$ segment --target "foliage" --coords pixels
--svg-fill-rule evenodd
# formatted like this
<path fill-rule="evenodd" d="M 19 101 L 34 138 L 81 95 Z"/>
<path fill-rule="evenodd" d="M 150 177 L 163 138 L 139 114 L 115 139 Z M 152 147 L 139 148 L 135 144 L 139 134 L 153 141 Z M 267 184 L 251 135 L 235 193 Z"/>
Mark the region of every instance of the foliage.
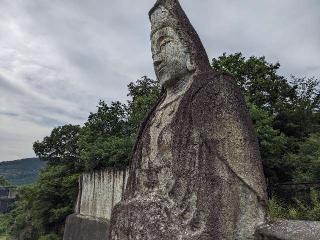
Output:
<path fill-rule="evenodd" d="M 137 130 L 144 117 L 154 103 L 160 91 L 160 88 L 157 82 L 146 77 L 143 77 L 135 83 L 130 83 L 128 86 L 129 92 L 128 96 L 132 98 L 127 105 L 117 102 L 113 102 L 109 105 L 103 101 L 100 101 L 97 107 L 97 112 L 90 114 L 86 123 L 81 132 L 78 144 L 80 151 L 80 158 L 85 164 L 86 170 L 90 171 L 91 170 L 104 168 L 112 166 L 117 166 L 119 167 L 126 166 L 128 163 Z"/>
<path fill-rule="evenodd" d="M 277 73 L 280 67 L 279 63 L 274 64 L 268 63 L 264 57 L 254 57 L 246 58 L 239 53 L 228 55 L 224 54 L 218 58 L 214 58 L 212 62 L 212 67 L 216 70 L 225 72 L 234 76 L 238 83 L 246 99 L 256 130 L 260 146 L 260 151 L 262 156 L 265 174 L 271 183 L 280 182 L 292 181 L 297 178 L 298 169 L 302 162 L 295 164 L 294 160 L 299 151 L 302 143 L 313 133 L 319 132 L 320 120 L 319 105 L 320 107 L 320 84 L 318 80 L 314 78 L 302 78 L 292 77 L 290 81 Z M 304 168 L 309 168 L 312 166 L 304 164 Z M 316 166 L 317 170 L 313 171 L 320 171 L 319 166 Z"/>
<path fill-rule="evenodd" d="M 294 99 L 293 97 L 291 105 L 281 111 L 276 117 L 275 121 L 274 126 L 279 129 L 283 132 L 288 136 L 295 140 L 296 143 L 303 140 L 311 134 L 315 132 L 319 132 L 320 128 L 320 115 L 319 111 L 320 99 L 320 94 L 319 90 L 320 84 L 319 80 L 312 78 L 300 78 L 292 77 L 291 85 L 295 92 Z M 293 151 L 298 149 L 297 144 L 292 147 Z"/>
<path fill-rule="evenodd" d="M 320 132 L 316 133 L 313 133 L 304 141 L 299 144 L 299 149 L 297 153 L 290 153 L 284 158 L 288 164 L 290 170 L 292 168 L 293 174 L 292 180 L 296 182 L 314 182 L 319 181 L 320 177 Z"/>
<path fill-rule="evenodd" d="M 286 209 L 284 207 L 282 202 L 280 201 L 275 197 L 272 197 L 268 202 L 268 212 L 270 217 L 274 219 L 281 219 L 286 218 Z"/>
<path fill-rule="evenodd" d="M 9 187 L 13 185 L 5 178 L 5 177 L 0 175 L 0 186 L 5 187 Z"/>
<path fill-rule="evenodd" d="M 80 130 L 80 126 L 69 125 L 65 125 L 65 126 L 54 128 L 49 136 L 45 137 L 42 142 L 36 141 L 33 146 L 34 152 L 38 156 L 40 160 L 47 162 L 50 165 L 71 165 L 77 168 L 81 168 L 81 163 L 79 159 L 79 150 L 77 146 L 77 142 L 79 137 Z"/>
<path fill-rule="evenodd" d="M 263 159 L 265 175 L 270 178 L 274 181 L 278 181 L 282 178 L 290 178 L 285 170 L 288 165 L 280 161 L 282 157 L 286 151 L 286 143 L 287 139 L 285 135 L 278 130 L 273 128 L 274 117 L 266 111 L 259 108 L 255 105 L 251 103 L 248 103 L 250 114 L 254 124 L 260 147 L 260 151 L 262 159 Z M 282 172 L 281 176 L 278 172 Z"/>
<path fill-rule="evenodd" d="M 9 233 L 10 225 L 10 220 L 7 215 L 8 214 L 0 214 L 0 236 L 5 235 L 3 234 L 7 234 Z"/>
<path fill-rule="evenodd" d="M 135 82 L 137 83 L 130 83 L 128 86 L 129 94 L 127 95 L 133 99 L 128 102 L 128 120 L 131 134 L 135 134 L 136 133 L 140 124 L 148 112 L 152 107 L 155 103 L 160 94 L 160 86 L 158 82 L 149 78 L 145 76 L 140 79 Z"/>
<path fill-rule="evenodd" d="M 6 235 L 0 235 L 0 240 L 11 240 L 10 236 Z"/>
<path fill-rule="evenodd" d="M 253 56 L 247 59 L 240 53 L 232 54 L 228 56 L 225 53 L 221 56 L 212 60 L 212 67 L 216 70 L 225 72 L 234 76 L 247 99 L 249 103 L 254 103 L 257 107 L 270 113 L 277 113 L 291 102 L 294 97 L 295 92 L 286 79 L 278 74 L 277 73 L 280 67 L 280 63 L 273 64 L 266 61 L 265 57 L 255 57 Z"/>
<path fill-rule="evenodd" d="M 24 239 L 38 239 L 40 235 L 53 233 L 61 236 L 64 223 L 66 216 L 72 214 L 77 194 L 78 178 L 83 168 L 80 161 L 77 143 L 81 127 L 70 125 L 54 128 L 50 136 L 44 138 L 42 142 L 38 141 L 34 143 L 34 149 L 40 160 L 47 162 L 47 166 L 39 175 L 38 179 L 35 184 L 19 188 L 15 209 L 10 213 L 13 217 L 11 233 L 14 235 L 20 235 Z M 46 239 L 54 239 L 51 234 L 50 236 Z"/>
<path fill-rule="evenodd" d="M 295 204 L 287 206 L 275 197 L 269 200 L 268 207 L 268 211 L 271 218 L 278 219 L 286 219 L 299 220 L 316 221 L 320 221 L 320 195 L 318 191 L 311 189 L 310 196 L 311 202 L 301 201 L 299 199 L 295 199 Z"/>
<path fill-rule="evenodd" d="M 27 159 L 23 159 L 12 161 L 10 161 L 0 162 L 0 175 L 6 178 L 13 185 L 23 185 L 30 184 L 34 182 L 35 182 L 37 175 L 41 169 L 42 169 L 46 166 L 45 162 L 41 161 L 37 158 L 25 158 Z"/>
<path fill-rule="evenodd" d="M 133 141 L 128 131 L 127 116 L 127 107 L 119 102 L 112 102 L 110 106 L 101 100 L 96 113 L 90 113 L 88 120 L 82 130 L 79 142 L 80 152 L 80 157 L 85 163 L 86 169 L 89 170 L 117 165 L 126 165 L 127 163 Z"/>
<path fill-rule="evenodd" d="M 247 59 L 239 53 L 228 55 L 224 54 L 216 59 L 213 59 L 212 66 L 216 70 L 225 72 L 234 76 L 244 95 L 256 130 L 260 146 L 260 150 L 263 161 L 266 176 L 273 182 L 290 178 L 291 177 L 280 174 L 285 166 L 281 164 L 287 145 L 287 136 L 279 129 L 274 127 L 274 123 L 278 114 L 284 109 L 288 108 L 287 106 L 291 104 L 295 91 L 283 76 L 278 75 L 276 71 L 280 68 L 280 63 L 272 64 L 267 62 L 264 57 L 251 57 Z"/>
<path fill-rule="evenodd" d="M 18 191 L 15 207 L 9 214 L 5 214 L 7 215 L 10 222 L 10 226 L 9 231 L 12 235 L 17 236 L 22 236 L 26 240 L 36 239 L 35 238 L 36 233 L 31 221 L 31 212 L 32 202 L 34 198 L 34 193 L 36 190 L 34 186 L 30 185 L 28 186 L 21 187 Z"/>
<path fill-rule="evenodd" d="M 42 236 L 38 239 L 41 240 L 60 240 L 61 239 L 58 235 L 54 234 L 49 234 Z"/>

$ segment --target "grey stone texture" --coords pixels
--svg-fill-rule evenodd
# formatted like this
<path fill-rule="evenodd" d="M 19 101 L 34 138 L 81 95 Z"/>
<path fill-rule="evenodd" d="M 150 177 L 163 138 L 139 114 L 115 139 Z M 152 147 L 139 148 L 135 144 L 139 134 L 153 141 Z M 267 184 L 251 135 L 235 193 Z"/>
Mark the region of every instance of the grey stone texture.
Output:
<path fill-rule="evenodd" d="M 105 219 L 101 219 L 92 217 L 84 216 L 77 214 L 71 214 L 73 215 L 69 215 L 66 221 L 65 230 L 63 240 L 108 240 L 109 223 Z"/>
<path fill-rule="evenodd" d="M 166 239 L 175 240 L 253 240 L 256 227 L 266 222 L 266 187 L 256 135 L 243 97 L 234 79 L 227 75 L 215 72 L 211 69 L 207 55 L 198 36 L 177 0 L 159 0 L 150 12 L 152 52 L 156 74 L 163 88 L 163 93 L 158 102 L 141 125 L 131 161 L 128 181 L 123 200 L 113 208 L 111 220 L 110 240 L 161 240 Z"/>
<path fill-rule="evenodd" d="M 14 188 L 10 187 L 4 187 L 0 186 L 0 213 L 6 213 L 8 212 L 15 201 L 16 199 L 16 191 Z"/>
<path fill-rule="evenodd" d="M 5 213 L 9 212 L 11 208 L 15 201 L 15 198 L 11 198 L 3 197 L 1 198 L 0 199 L 0 213 Z"/>
<path fill-rule="evenodd" d="M 113 206 L 119 202 L 122 198 L 124 190 L 126 185 L 128 173 L 128 169 L 118 169 L 110 168 L 102 171 L 98 171 L 82 174 L 79 180 L 79 191 L 77 201 L 75 208 L 75 214 L 68 216 L 65 226 L 64 240 L 104 240 L 108 239 L 109 223 Z"/>
<path fill-rule="evenodd" d="M 271 222 L 258 227 L 256 234 L 256 240 L 320 240 L 320 222 L 297 221 L 279 220 L 277 221 Z"/>
<path fill-rule="evenodd" d="M 111 216 L 111 212 L 114 205 L 118 203 L 121 199 L 124 191 L 127 180 L 128 174 L 128 169 L 114 169 L 110 168 L 105 170 L 86 173 L 82 174 L 79 180 L 79 192 L 77 202 L 75 209 L 75 213 L 86 216 L 90 216 L 98 218 L 102 218 L 110 220 Z"/>

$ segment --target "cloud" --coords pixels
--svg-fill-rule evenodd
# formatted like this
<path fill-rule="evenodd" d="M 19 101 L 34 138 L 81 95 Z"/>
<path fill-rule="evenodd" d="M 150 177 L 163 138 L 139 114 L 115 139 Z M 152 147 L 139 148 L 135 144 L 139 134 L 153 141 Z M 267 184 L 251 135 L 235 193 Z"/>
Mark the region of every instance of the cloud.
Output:
<path fill-rule="evenodd" d="M 239 51 L 243 52 L 246 56 L 257 55 L 266 56 L 269 61 L 275 62 L 279 61 L 282 65 L 283 74 L 310 75 L 319 75 L 319 69 L 320 33 L 317 29 L 320 18 L 319 12 L 320 8 L 319 2 L 315 0 L 302 1 L 296 0 L 284 0 L 280 1 L 272 0 L 255 1 L 251 0 L 235 1 L 237 0 L 217 1 L 205 0 L 197 3 L 197 8 L 192 1 L 184 1 L 186 9 L 204 40 L 204 42 L 210 56 L 217 56 L 224 52 L 231 53 Z M 317 71 L 310 71 L 310 68 L 317 68 Z"/>
<path fill-rule="evenodd" d="M 45 127 L 42 125 L 37 124 L 30 121 L 24 121 L 20 119 L 15 116 L 8 115 L 8 116 L 0 114 L 0 143 L 1 161 L 19 159 L 25 157 L 30 157 L 34 156 L 32 148 L 33 142 L 44 137 L 50 133 L 52 127 Z"/>
<path fill-rule="evenodd" d="M 90 111 L 94 111 L 99 99 L 109 101 L 116 100 L 127 101 L 127 84 L 144 75 L 154 77 L 150 50 L 148 12 L 154 1 L 146 0 L 133 1 L 123 0 L 112 1 L 92 0 L 71 0 L 67 1 L 35 0 L 31 1 L 19 0 L 2 0 L 0 14 L 0 161 L 13 159 L 32 155 L 32 142 L 48 135 L 53 127 L 67 123 L 82 124 L 86 119 Z M 211 58 L 219 56 L 224 52 L 231 53 L 242 51 L 247 57 L 253 55 L 260 56 L 265 55 L 268 61 L 275 62 L 279 61 L 282 65 L 281 73 L 286 75 L 311 76 L 320 77 L 320 33 L 318 29 L 320 6 L 317 0 L 302 1 L 298 0 L 263 0 L 259 1 L 249 0 L 238 1 L 234 0 L 205 0 L 199 1 L 181 0 L 182 4 L 199 34 Z"/>

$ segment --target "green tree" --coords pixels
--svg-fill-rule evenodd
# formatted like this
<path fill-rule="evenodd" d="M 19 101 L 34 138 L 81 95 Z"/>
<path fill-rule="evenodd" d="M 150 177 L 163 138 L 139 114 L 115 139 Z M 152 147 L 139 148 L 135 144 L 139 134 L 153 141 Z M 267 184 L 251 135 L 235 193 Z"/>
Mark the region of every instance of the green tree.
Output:
<path fill-rule="evenodd" d="M 131 149 L 134 140 L 132 138 L 128 128 L 127 115 L 127 106 L 119 102 L 113 102 L 109 105 L 102 101 L 100 101 L 96 113 L 90 113 L 88 120 L 82 130 L 79 141 L 80 155 L 81 159 L 85 162 L 86 170 L 100 169 L 111 166 L 123 166 L 127 164 Z"/>
<path fill-rule="evenodd" d="M 7 187 L 11 187 L 12 185 L 5 177 L 0 175 L 0 186 Z"/>
<path fill-rule="evenodd" d="M 146 77 L 143 77 L 135 82 L 128 85 L 130 99 L 127 105 L 119 102 L 113 102 L 109 105 L 103 101 L 100 101 L 97 107 L 97 112 L 90 114 L 86 123 L 81 132 L 79 143 L 80 153 L 81 159 L 85 162 L 86 170 L 91 170 L 104 168 L 113 166 L 122 167 L 128 165 L 129 160 L 136 135 L 136 133 L 140 124 L 147 113 L 154 104 L 160 93 L 160 88 L 158 82 Z"/>
<path fill-rule="evenodd" d="M 285 135 L 278 130 L 273 128 L 274 117 L 266 111 L 259 108 L 255 105 L 251 103 L 248 103 L 248 107 L 250 112 L 251 117 L 253 121 L 258 139 L 260 147 L 261 156 L 263 161 L 265 175 L 271 182 L 275 182 L 284 181 L 291 177 L 291 173 L 287 167 L 286 163 L 282 161 L 282 157 L 286 152 L 286 145 L 287 139 Z"/>
<path fill-rule="evenodd" d="M 260 145 L 260 149 L 263 160 L 265 174 L 271 182 L 279 182 L 292 181 L 295 177 L 297 165 L 291 164 L 292 158 L 285 157 L 293 153 L 298 153 L 302 143 L 313 133 L 319 132 L 320 122 L 320 116 L 319 112 L 320 104 L 320 85 L 318 80 L 314 78 L 301 78 L 291 77 L 291 81 L 277 73 L 280 67 L 279 63 L 273 64 L 266 61 L 265 57 L 254 57 L 246 58 L 240 53 L 228 55 L 224 54 L 218 58 L 214 58 L 212 62 L 212 66 L 215 70 L 225 72 L 234 76 L 244 95 L 250 111 L 251 116 L 254 122 Z"/>
<path fill-rule="evenodd" d="M 54 128 L 49 136 L 45 137 L 42 142 L 36 141 L 33 146 L 34 153 L 39 157 L 39 159 L 48 163 L 48 165 L 69 165 L 74 167 L 78 169 L 82 167 L 82 163 L 80 162 L 79 153 L 79 149 L 77 145 L 79 138 L 81 127 L 77 125 L 65 125 L 60 127 Z"/>
<path fill-rule="evenodd" d="M 20 236 L 26 240 L 30 240 L 37 239 L 37 231 L 32 222 L 32 218 L 31 209 L 34 201 L 36 189 L 33 185 L 28 185 L 30 186 L 19 187 L 17 197 L 14 209 L 10 213 L 6 215 L 10 223 L 11 228 L 9 230 L 10 234 L 15 237 Z"/>
<path fill-rule="evenodd" d="M 284 77 L 279 75 L 277 72 L 280 67 L 279 63 L 274 64 L 268 63 L 264 57 L 254 57 L 246 58 L 239 53 L 228 55 L 224 53 L 222 56 L 213 59 L 212 64 L 213 69 L 231 74 L 235 78 L 245 97 L 256 131 L 260 146 L 260 150 L 263 162 L 266 177 L 272 182 L 285 181 L 291 177 L 291 173 L 285 174 L 282 172 L 286 167 L 283 157 L 287 150 L 288 139 L 286 135 L 278 128 L 274 126 L 278 115 L 285 109 L 289 108 L 295 98 L 295 90 Z"/>
<path fill-rule="evenodd" d="M 60 240 L 61 239 L 58 235 L 54 234 L 49 234 L 42 236 L 38 239 L 41 240 Z"/>
<path fill-rule="evenodd" d="M 288 136 L 292 137 L 293 142 L 296 143 L 308 137 L 311 133 L 320 132 L 320 112 L 319 114 L 320 106 L 320 83 L 318 79 L 312 78 L 300 78 L 292 77 L 291 83 L 295 92 L 294 98 L 292 98 L 292 104 L 278 114 L 275 120 L 274 126 L 279 129 L 283 132 Z M 292 151 L 298 150 L 298 143 L 292 146 Z"/>
<path fill-rule="evenodd" d="M 316 133 L 313 133 L 304 141 L 299 144 L 299 149 L 297 153 L 289 153 L 285 158 L 286 161 L 290 168 L 293 169 L 293 181 L 298 182 L 314 182 L 319 181 L 320 177 L 320 132 Z"/>
<path fill-rule="evenodd" d="M 34 240 L 39 238 L 42 234 L 57 234 L 61 236 L 66 216 L 72 213 L 77 195 L 78 189 L 78 177 L 84 168 L 81 163 L 77 144 L 81 128 L 78 126 L 67 125 L 53 129 L 50 136 L 44 138 L 42 142 L 38 141 L 34 143 L 34 151 L 40 159 L 47 162 L 47 167 L 42 170 L 35 184 L 30 186 L 24 187 L 19 190 L 16 206 L 12 212 L 14 221 L 12 228 L 13 235 L 23 235 L 23 239 L 30 239 Z"/>
<path fill-rule="evenodd" d="M 127 95 L 132 98 L 128 102 L 128 118 L 131 134 L 136 134 L 140 125 L 144 118 L 150 110 L 155 104 L 160 94 L 161 89 L 158 81 L 149 78 L 145 76 L 139 79 L 134 83 L 133 82 L 128 85 L 129 94 Z"/>
<path fill-rule="evenodd" d="M 266 61 L 265 57 L 257 57 L 253 56 L 246 59 L 241 53 L 237 53 L 228 55 L 225 52 L 223 55 L 213 59 L 212 64 L 213 69 L 231 74 L 237 81 L 248 102 L 255 104 L 259 109 L 265 110 L 272 114 L 277 113 L 291 104 L 293 99 L 295 96 L 295 91 L 289 83 L 286 78 L 277 73 L 280 67 L 280 63 L 273 64 Z"/>

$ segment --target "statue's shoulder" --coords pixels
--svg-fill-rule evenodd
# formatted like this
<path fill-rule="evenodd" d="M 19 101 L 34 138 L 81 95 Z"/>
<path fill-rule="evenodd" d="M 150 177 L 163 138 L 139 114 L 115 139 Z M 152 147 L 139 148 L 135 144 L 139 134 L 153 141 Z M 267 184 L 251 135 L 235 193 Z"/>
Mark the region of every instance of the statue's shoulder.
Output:
<path fill-rule="evenodd" d="M 233 76 L 232 75 L 227 73 L 214 71 L 212 71 L 214 70 L 199 74 L 194 77 L 194 81 L 189 90 L 189 95 L 192 95 L 192 99 L 210 97 L 226 91 L 231 92 L 237 91 L 238 87 L 236 82 Z"/>

